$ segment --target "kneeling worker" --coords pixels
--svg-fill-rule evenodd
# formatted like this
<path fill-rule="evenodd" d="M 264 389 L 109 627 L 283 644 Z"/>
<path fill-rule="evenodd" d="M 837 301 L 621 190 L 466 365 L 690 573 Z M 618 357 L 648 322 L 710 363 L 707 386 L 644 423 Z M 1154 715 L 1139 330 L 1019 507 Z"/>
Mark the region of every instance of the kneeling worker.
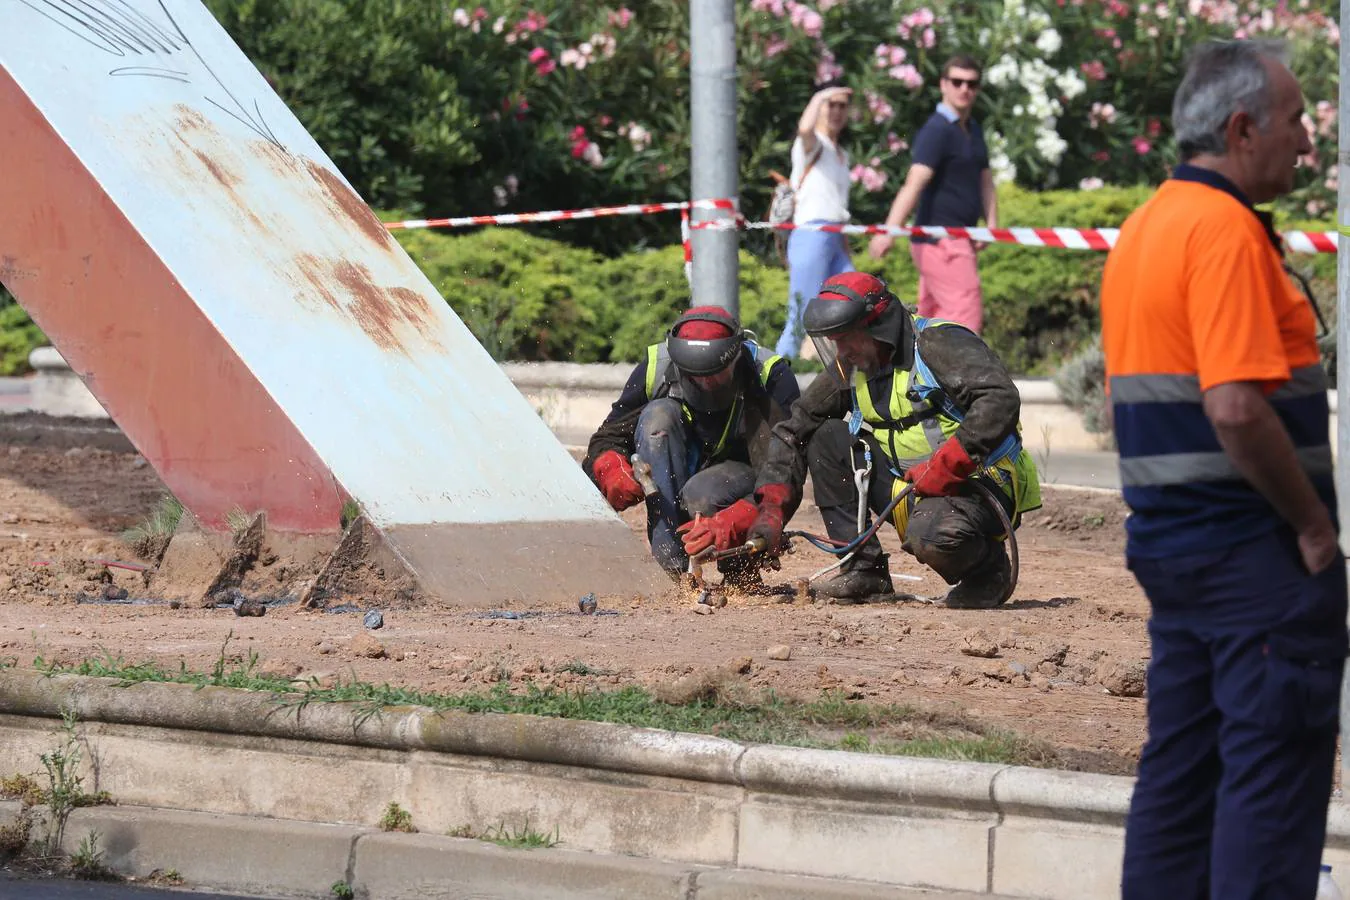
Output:
<path fill-rule="evenodd" d="M 756 471 L 766 460 L 772 426 L 784 420 L 801 393 L 788 361 L 757 346 L 729 312 L 719 307 L 703 306 L 688 310 L 676 321 L 663 342 L 649 347 L 646 361 L 635 368 L 604 422 L 591 438 L 583 466 L 617 512 L 648 499 L 648 534 L 653 556 L 676 581 L 688 566 L 689 556 L 714 545 L 721 549 L 742 543 L 758 511 L 752 500 Z M 727 585 L 749 590 L 760 586 L 759 560 L 737 557 L 718 562 Z M 643 491 L 630 461 L 635 453 L 641 467 L 649 467 L 654 493 Z"/>
<path fill-rule="evenodd" d="M 914 491 L 896 507 L 893 519 L 906 551 L 937 572 L 952 588 L 945 599 L 948 607 L 989 608 L 1005 602 L 1012 588 L 1010 562 L 1002 542 L 1006 528 L 992 504 L 996 498 L 1014 528 L 1023 513 L 1040 507 L 1039 474 L 1018 438 L 1020 396 L 1002 362 L 975 333 L 956 323 L 913 317 L 878 277 L 859 272 L 830 277 L 802 317 L 827 372 L 809 385 L 785 422 L 775 428 L 767 464 L 759 469 L 756 495 L 761 514 L 746 534 L 778 547 L 789 508 L 798 504 L 808 468 L 814 482 L 816 500 L 830 538 L 844 544 L 860 536 L 863 515 L 855 473 L 871 465 L 866 504 L 874 514 L 883 510 L 908 483 Z M 894 593 L 887 558 L 874 535 L 828 580 L 817 584 L 816 593 L 843 602 L 861 602 Z"/>

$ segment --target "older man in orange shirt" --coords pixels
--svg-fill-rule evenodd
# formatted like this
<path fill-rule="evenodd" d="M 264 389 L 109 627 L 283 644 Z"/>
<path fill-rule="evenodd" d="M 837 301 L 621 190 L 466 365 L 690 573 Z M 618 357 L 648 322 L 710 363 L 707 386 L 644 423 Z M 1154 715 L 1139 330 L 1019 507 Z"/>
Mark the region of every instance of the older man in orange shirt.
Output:
<path fill-rule="evenodd" d="M 1304 105 L 1297 81 L 1271 45 L 1233 42 L 1203 46 L 1195 55 L 1173 102 L 1174 127 L 1183 162 L 1156 194 L 1127 220 L 1105 269 L 1102 291 L 1104 349 L 1124 494 L 1132 513 L 1127 525 L 1127 561 L 1150 600 L 1149 733 L 1127 822 L 1123 890 L 1125 900 L 1228 898 L 1311 898 L 1315 895 L 1335 754 L 1341 675 L 1347 651 L 1347 584 L 1337 536 L 1326 382 L 1316 342 L 1313 310 L 1282 270 L 1282 247 L 1268 215 L 1254 208 L 1292 190 L 1296 160 L 1311 149 L 1301 121 Z"/>

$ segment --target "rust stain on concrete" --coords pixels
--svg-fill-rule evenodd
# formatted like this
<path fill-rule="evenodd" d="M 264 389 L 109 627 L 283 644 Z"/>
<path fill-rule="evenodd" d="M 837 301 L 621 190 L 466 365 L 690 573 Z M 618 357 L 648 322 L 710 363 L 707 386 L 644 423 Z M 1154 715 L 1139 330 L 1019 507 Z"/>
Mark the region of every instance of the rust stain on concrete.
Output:
<path fill-rule="evenodd" d="M 389 231 L 365 202 L 334 173 L 312 161 L 306 160 L 305 164 L 310 174 L 324 189 L 330 208 L 351 220 L 363 234 L 384 250 L 389 251 L 395 243 Z"/>

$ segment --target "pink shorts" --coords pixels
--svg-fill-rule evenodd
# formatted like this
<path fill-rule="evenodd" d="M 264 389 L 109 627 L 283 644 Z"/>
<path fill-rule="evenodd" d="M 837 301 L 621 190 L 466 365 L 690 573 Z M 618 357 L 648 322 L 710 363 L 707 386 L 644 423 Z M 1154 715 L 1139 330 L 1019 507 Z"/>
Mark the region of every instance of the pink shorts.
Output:
<path fill-rule="evenodd" d="M 921 316 L 948 320 L 964 325 L 977 333 L 982 330 L 982 299 L 974 246 L 970 240 L 947 238 L 934 243 L 911 243 L 911 254 L 920 276 L 918 286 L 918 311 Z"/>

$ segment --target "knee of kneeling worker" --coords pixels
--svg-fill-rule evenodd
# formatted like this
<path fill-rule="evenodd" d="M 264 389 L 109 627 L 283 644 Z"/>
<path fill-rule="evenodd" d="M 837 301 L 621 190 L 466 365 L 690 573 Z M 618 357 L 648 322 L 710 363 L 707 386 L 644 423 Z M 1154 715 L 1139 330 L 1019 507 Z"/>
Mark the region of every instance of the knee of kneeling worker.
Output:
<path fill-rule="evenodd" d="M 646 437 L 662 437 L 676 430 L 684 428 L 683 410 L 679 401 L 669 398 L 660 398 L 649 403 L 643 408 L 638 420 L 638 433 Z"/>
<path fill-rule="evenodd" d="M 917 560 L 930 568 L 950 584 L 961 581 L 987 558 L 990 546 L 990 539 L 977 535 L 961 542 L 932 542 L 925 540 L 906 540 L 905 548 L 911 552 Z"/>

